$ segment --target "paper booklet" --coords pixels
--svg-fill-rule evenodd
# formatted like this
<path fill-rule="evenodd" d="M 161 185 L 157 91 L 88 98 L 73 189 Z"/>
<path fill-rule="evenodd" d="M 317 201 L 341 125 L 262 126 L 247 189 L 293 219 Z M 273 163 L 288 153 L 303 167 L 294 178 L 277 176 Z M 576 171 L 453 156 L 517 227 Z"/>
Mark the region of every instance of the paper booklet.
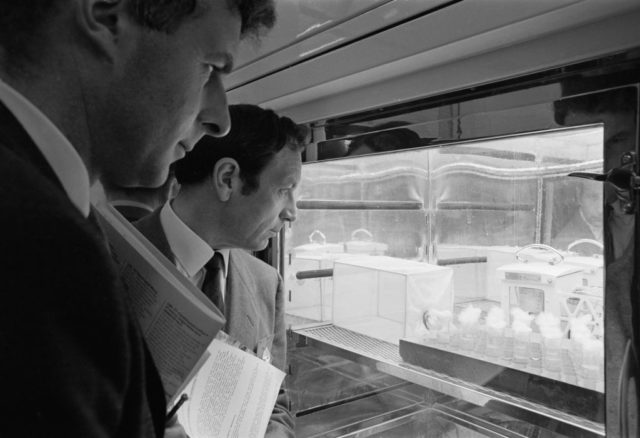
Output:
<path fill-rule="evenodd" d="M 168 406 L 173 404 L 208 356 L 207 348 L 225 323 L 224 317 L 199 289 L 194 285 L 134 227 L 113 207 L 104 203 L 93 208 L 107 237 L 112 256 L 118 267 L 127 292 L 127 298 L 135 313 L 163 383 Z"/>
<path fill-rule="evenodd" d="M 285 373 L 241 346 L 221 331 L 207 349 L 207 359 L 184 391 L 190 397 L 178 412 L 178 418 L 190 438 L 234 437 L 243 438 L 260 438 L 264 437 Z"/>

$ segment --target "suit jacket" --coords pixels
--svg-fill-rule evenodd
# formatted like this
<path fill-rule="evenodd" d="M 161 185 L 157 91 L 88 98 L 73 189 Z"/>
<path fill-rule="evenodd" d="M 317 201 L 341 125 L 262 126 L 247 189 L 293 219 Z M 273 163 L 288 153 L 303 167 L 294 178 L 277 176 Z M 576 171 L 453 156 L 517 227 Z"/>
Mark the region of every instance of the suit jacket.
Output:
<path fill-rule="evenodd" d="M 286 339 L 284 315 L 284 296 L 282 279 L 275 269 L 247 252 L 239 249 L 231 249 L 228 264 L 226 286 L 225 313 L 227 321 L 224 331 L 261 356 L 266 347 L 269 350 L 273 365 L 284 371 L 286 366 Z M 174 264 L 176 261 L 160 221 L 160 207 L 150 215 L 133 224 Z M 288 409 L 288 397 L 282 387 L 273 411 L 267 431 L 266 436 L 270 437 L 285 436 L 293 436 L 293 418 Z"/>
<path fill-rule="evenodd" d="M 3 396 L 0 400 L 1 435 L 29 437 L 162 437 L 166 408 L 161 381 L 147 352 L 138 327 L 125 302 L 116 271 L 97 224 L 86 219 L 70 201 L 53 171 L 24 129 L 7 109 L 0 104 L 0 268 L 2 302 L 0 306 L 0 374 L 3 378 Z"/>

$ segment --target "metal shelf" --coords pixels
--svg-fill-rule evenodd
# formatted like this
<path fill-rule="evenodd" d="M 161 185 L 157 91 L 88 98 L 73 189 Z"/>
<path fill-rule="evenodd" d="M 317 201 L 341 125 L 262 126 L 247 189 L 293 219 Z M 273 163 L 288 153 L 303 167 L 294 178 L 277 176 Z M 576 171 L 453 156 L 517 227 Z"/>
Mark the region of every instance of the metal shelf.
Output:
<path fill-rule="evenodd" d="M 398 201 L 368 200 L 336 200 L 314 199 L 305 199 L 297 201 L 297 208 L 301 210 L 403 210 L 422 210 L 424 207 L 423 203 L 418 201 Z"/>
<path fill-rule="evenodd" d="M 539 423 L 561 422 L 574 432 L 569 436 L 592 437 L 605 437 L 605 429 L 603 424 L 593 422 L 576 416 L 516 397 L 477 385 L 437 372 L 405 363 L 399 355 L 398 346 L 327 323 L 315 323 L 292 327 L 292 331 L 298 339 L 298 343 L 303 343 L 369 366 L 379 371 L 424 387 L 479 406 L 484 406 L 491 401 L 508 405 L 515 410 L 521 412 L 525 418 L 537 418 Z"/>

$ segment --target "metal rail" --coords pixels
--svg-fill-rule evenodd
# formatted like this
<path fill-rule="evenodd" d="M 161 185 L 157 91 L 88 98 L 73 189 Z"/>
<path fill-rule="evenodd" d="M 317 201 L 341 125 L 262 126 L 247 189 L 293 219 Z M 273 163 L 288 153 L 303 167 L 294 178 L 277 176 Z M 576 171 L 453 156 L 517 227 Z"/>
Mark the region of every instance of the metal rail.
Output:
<path fill-rule="evenodd" d="M 420 210 L 424 208 L 423 202 L 419 201 L 404 201 L 350 200 L 334 200 L 312 199 L 306 199 L 297 201 L 296 207 L 301 210 L 390 210 Z"/>

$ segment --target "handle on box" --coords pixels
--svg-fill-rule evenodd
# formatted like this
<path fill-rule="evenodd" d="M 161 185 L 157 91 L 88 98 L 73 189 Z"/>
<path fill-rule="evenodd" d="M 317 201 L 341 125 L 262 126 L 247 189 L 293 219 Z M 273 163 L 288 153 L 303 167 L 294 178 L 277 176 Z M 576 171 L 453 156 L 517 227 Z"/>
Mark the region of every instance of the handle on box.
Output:
<path fill-rule="evenodd" d="M 586 243 L 591 244 L 597 247 L 601 250 L 604 250 L 604 245 L 600 242 L 596 240 L 590 239 L 579 239 L 567 245 L 567 251 L 571 251 L 572 248 L 580 244 Z"/>
<path fill-rule="evenodd" d="M 424 326 L 427 330 L 430 330 L 431 329 L 429 321 L 430 321 L 430 317 L 429 310 L 425 310 L 423 313 L 422 317 L 422 321 Z"/>
<path fill-rule="evenodd" d="M 533 249 L 543 249 L 550 252 L 554 253 L 558 256 L 550 260 L 548 264 L 554 265 L 564 261 L 564 256 L 558 251 L 552 247 L 547 245 L 541 244 L 531 244 L 525 246 L 517 251 L 516 250 L 515 256 L 517 260 L 526 263 L 529 261 L 523 258 L 519 255 L 526 250 Z"/>
<path fill-rule="evenodd" d="M 314 230 L 309 236 L 309 239 L 310 243 L 316 243 L 314 239 L 316 237 L 320 239 L 319 243 L 323 245 L 327 244 L 326 243 L 326 236 L 322 232 L 318 230 Z"/>
<path fill-rule="evenodd" d="M 333 277 L 333 269 L 330 268 L 328 269 L 308 270 L 296 272 L 295 277 L 298 280 L 311 279 L 318 278 Z"/>
<path fill-rule="evenodd" d="M 354 240 L 372 241 L 373 237 L 372 233 L 367 230 L 363 228 L 361 228 L 354 230 L 351 234 L 351 239 Z M 362 239 L 357 239 L 358 234 L 363 234 L 365 237 Z"/>

